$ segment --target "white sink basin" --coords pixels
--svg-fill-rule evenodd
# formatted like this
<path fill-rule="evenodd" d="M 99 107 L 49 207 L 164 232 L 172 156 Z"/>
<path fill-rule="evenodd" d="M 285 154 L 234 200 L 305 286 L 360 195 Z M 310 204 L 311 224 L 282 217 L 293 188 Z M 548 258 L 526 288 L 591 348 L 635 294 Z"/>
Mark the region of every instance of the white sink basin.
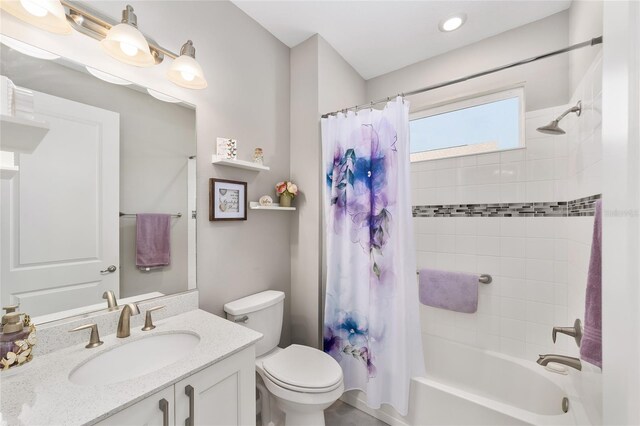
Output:
<path fill-rule="evenodd" d="M 176 362 L 189 355 L 191 349 L 199 343 L 200 338 L 196 333 L 182 332 L 157 334 L 130 342 L 101 353 L 75 368 L 70 372 L 69 379 L 72 383 L 80 385 L 102 385 L 120 382 L 150 373 Z"/>

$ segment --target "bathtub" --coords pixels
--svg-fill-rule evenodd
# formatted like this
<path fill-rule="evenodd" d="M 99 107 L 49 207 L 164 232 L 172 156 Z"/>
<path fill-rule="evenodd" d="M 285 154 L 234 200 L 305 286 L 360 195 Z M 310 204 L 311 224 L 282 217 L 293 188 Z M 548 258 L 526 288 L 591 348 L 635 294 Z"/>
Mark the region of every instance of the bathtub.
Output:
<path fill-rule="evenodd" d="M 386 404 L 376 411 L 366 406 L 364 394 L 358 391 L 347 392 L 343 397 L 344 401 L 392 425 L 539 425 L 584 425 L 590 423 L 569 376 L 547 371 L 533 361 L 523 360 L 487 350 L 478 349 L 434 336 L 428 336 L 424 341 L 427 376 L 412 379 L 410 404 L 407 416 L 401 416 Z M 569 398 L 569 410 L 566 414 L 562 409 L 563 398 Z"/>

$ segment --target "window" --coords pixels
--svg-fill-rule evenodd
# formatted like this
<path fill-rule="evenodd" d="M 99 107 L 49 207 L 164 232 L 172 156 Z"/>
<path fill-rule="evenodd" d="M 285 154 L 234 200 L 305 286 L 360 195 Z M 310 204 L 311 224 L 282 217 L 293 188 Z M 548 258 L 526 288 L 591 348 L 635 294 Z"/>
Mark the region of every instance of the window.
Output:
<path fill-rule="evenodd" d="M 524 147 L 523 127 L 524 105 L 524 89 L 520 87 L 515 89 L 499 92 L 451 103 L 445 105 L 416 112 L 410 115 L 410 149 L 412 162 Z"/>

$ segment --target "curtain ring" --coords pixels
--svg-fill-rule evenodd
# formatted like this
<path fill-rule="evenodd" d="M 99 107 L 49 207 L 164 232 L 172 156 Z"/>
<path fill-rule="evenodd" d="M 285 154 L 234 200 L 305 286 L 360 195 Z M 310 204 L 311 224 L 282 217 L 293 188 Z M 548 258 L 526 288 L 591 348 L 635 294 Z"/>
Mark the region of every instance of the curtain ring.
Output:
<path fill-rule="evenodd" d="M 370 111 L 373 112 L 373 107 L 374 103 L 375 102 L 371 101 L 370 106 Z"/>
<path fill-rule="evenodd" d="M 358 111 L 359 107 L 357 104 L 355 107 L 355 113 L 356 117 L 358 115 Z"/>

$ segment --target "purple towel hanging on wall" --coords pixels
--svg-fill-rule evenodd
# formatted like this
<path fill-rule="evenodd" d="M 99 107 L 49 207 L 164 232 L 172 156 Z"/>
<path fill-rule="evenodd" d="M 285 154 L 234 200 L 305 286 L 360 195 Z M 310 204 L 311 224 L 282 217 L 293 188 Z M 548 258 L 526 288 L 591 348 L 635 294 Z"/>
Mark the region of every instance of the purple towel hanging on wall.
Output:
<path fill-rule="evenodd" d="M 136 266 L 141 268 L 166 266 L 170 264 L 170 226 L 171 214 L 136 214 Z"/>
<path fill-rule="evenodd" d="M 478 275 L 429 269 L 421 269 L 419 272 L 419 299 L 422 304 L 452 311 L 467 313 L 473 313 L 477 311 L 478 301 Z"/>
<path fill-rule="evenodd" d="M 585 312 L 584 331 L 581 343 L 580 352 L 580 356 L 583 360 L 602 368 L 602 337 L 601 333 L 602 319 L 602 209 L 601 200 L 596 201 L 593 232 L 593 236 L 587 282 L 585 302 Z"/>

